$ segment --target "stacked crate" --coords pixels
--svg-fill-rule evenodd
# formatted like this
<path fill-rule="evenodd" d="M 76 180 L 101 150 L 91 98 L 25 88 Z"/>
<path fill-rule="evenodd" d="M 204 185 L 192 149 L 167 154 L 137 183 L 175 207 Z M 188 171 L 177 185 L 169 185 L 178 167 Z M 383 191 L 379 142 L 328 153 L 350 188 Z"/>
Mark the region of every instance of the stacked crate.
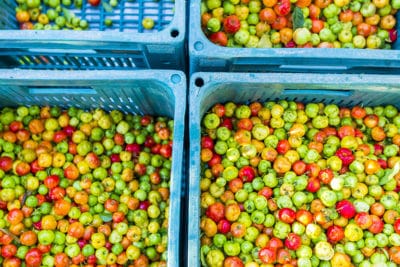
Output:
<path fill-rule="evenodd" d="M 185 66 L 185 15 L 186 9 L 184 0 L 162 0 L 158 1 L 146 0 L 133 1 L 121 0 L 116 7 L 112 8 L 106 5 L 92 6 L 84 0 L 81 9 L 72 9 L 76 17 L 86 20 L 89 26 L 88 30 L 79 31 L 71 30 L 37 30 L 21 31 L 15 17 L 14 9 L 18 6 L 14 0 L 5 0 L 0 3 L 0 65 L 30 69 L 90 70 L 95 69 L 115 70 L 152 69 L 171 69 L 184 70 Z M 151 18 L 154 22 L 154 27 L 146 30 L 141 23 L 144 18 Z M 106 20 L 113 22 L 110 26 L 106 26 Z"/>
<path fill-rule="evenodd" d="M 189 90 L 189 131 L 190 141 L 189 152 L 190 171 L 188 213 L 188 247 L 187 266 L 204 266 L 209 249 L 225 250 L 212 244 L 202 246 L 200 241 L 205 235 L 205 231 L 200 230 L 201 218 L 205 215 L 201 197 L 200 182 L 205 176 L 203 167 L 200 157 L 202 149 L 201 139 L 205 130 L 202 120 L 216 104 L 224 104 L 230 102 L 247 105 L 253 102 L 261 103 L 282 100 L 306 103 L 315 102 L 351 107 L 358 105 L 365 106 L 393 105 L 400 108 L 396 100 L 399 96 L 400 66 L 398 51 L 400 43 L 395 40 L 391 50 L 371 49 L 295 48 L 261 48 L 227 47 L 214 44 L 206 37 L 202 13 L 206 8 L 208 1 L 190 1 L 190 9 L 188 46 L 190 75 Z M 248 1 L 230 1 L 236 5 L 247 5 Z M 229 1 L 222 1 L 221 7 L 225 7 L 224 3 Z M 228 235 L 227 240 L 236 239 Z M 210 17 L 214 10 L 208 10 Z M 399 29 L 398 23 L 395 29 Z"/>
<path fill-rule="evenodd" d="M 181 231 L 181 210 L 185 178 L 184 157 L 184 141 L 186 101 L 186 77 L 184 71 L 186 67 L 186 0 L 180 0 L 118 0 L 113 8 L 108 1 L 103 1 L 97 6 L 92 6 L 87 0 L 83 0 L 81 8 L 74 7 L 75 0 L 68 8 L 75 16 L 88 23 L 88 30 L 21 30 L 15 16 L 18 3 L 14 0 L 1 0 L 0 5 L 0 67 L 3 68 L 0 75 L 0 105 L 14 107 L 21 105 L 58 106 L 63 108 L 76 107 L 86 110 L 101 108 L 107 111 L 118 110 L 128 114 L 166 116 L 174 120 L 172 167 L 170 185 L 170 203 L 168 225 L 168 245 L 167 252 L 168 266 L 180 266 L 183 261 L 182 241 L 185 236 Z M 148 28 L 142 24 L 144 17 L 154 20 L 154 27 Z M 42 5 L 44 14 L 48 7 Z"/>

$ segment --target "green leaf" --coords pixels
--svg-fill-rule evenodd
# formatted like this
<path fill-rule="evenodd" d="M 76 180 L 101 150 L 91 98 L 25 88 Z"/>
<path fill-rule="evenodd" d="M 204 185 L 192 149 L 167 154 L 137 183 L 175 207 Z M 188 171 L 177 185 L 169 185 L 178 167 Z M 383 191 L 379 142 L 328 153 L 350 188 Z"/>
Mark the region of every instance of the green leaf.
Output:
<path fill-rule="evenodd" d="M 391 169 L 387 169 L 385 170 L 385 174 L 380 181 L 379 185 L 384 185 L 388 183 L 391 179 L 393 179 L 396 174 L 400 171 L 400 162 L 397 162 L 392 170 Z"/>
<path fill-rule="evenodd" d="M 20 239 L 15 235 L 10 232 L 6 229 L 2 228 L 0 228 L 0 231 L 4 233 L 5 234 L 9 235 L 10 236 L 15 240 L 17 244 L 20 244 Z"/>
<path fill-rule="evenodd" d="M 66 8 L 63 8 L 62 10 L 65 18 L 66 18 L 67 23 L 70 23 L 75 16 L 75 14 L 71 11 Z"/>
<path fill-rule="evenodd" d="M 27 198 L 28 197 L 31 195 L 32 195 L 33 192 L 31 191 L 26 191 L 23 196 L 21 203 L 21 207 L 22 206 L 24 205 Z"/>
<path fill-rule="evenodd" d="M 293 27 L 295 31 L 298 28 L 302 28 L 304 25 L 304 16 L 302 11 L 301 8 L 297 7 L 295 7 L 294 10 L 292 17 L 293 21 Z"/>
<path fill-rule="evenodd" d="M 272 42 L 271 42 L 269 34 L 265 33 L 266 34 L 263 34 L 258 43 L 257 47 L 260 48 L 271 48 L 272 46 Z"/>
<path fill-rule="evenodd" d="M 386 184 L 389 180 L 389 176 L 391 172 L 391 170 L 390 169 L 386 169 L 385 172 L 384 176 L 381 178 L 379 183 L 381 186 Z"/>
<path fill-rule="evenodd" d="M 200 260 L 203 267 L 208 267 L 208 265 L 206 261 L 206 254 L 208 253 L 209 249 L 209 247 L 207 246 L 203 246 L 201 247 L 200 256 Z"/>
<path fill-rule="evenodd" d="M 104 222 L 108 222 L 112 221 L 112 214 L 110 213 L 103 213 L 101 214 L 100 215 L 100 216 L 103 221 Z"/>
<path fill-rule="evenodd" d="M 112 12 L 113 10 L 112 6 L 109 4 L 103 1 L 102 4 L 103 7 L 106 12 Z"/>

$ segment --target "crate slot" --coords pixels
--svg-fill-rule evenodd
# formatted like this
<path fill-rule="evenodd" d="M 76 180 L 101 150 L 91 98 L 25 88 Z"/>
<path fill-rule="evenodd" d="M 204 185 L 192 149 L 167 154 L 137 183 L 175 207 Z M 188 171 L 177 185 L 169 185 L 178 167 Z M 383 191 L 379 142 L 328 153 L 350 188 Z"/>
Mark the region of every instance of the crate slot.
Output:
<path fill-rule="evenodd" d="M 322 71 L 330 71 L 328 70 L 337 71 L 344 71 L 349 69 L 351 67 L 345 66 L 337 66 L 331 65 L 333 66 L 315 65 L 281 65 L 277 68 L 282 71 L 305 71 L 309 70 Z"/>
<path fill-rule="evenodd" d="M 312 90 L 302 89 L 284 89 L 282 93 L 282 97 L 288 96 L 299 95 L 310 96 L 314 95 L 332 97 L 341 97 L 341 98 L 345 97 L 349 97 L 353 95 L 353 91 L 349 90 L 327 90 L 319 89 L 321 90 L 316 89 Z"/>
<path fill-rule="evenodd" d="M 80 88 L 73 87 L 69 88 L 49 87 L 37 88 L 33 87 L 29 87 L 29 94 L 34 95 L 62 95 L 66 94 L 73 95 L 96 95 L 97 93 L 95 89 L 89 88 L 84 87 Z"/>

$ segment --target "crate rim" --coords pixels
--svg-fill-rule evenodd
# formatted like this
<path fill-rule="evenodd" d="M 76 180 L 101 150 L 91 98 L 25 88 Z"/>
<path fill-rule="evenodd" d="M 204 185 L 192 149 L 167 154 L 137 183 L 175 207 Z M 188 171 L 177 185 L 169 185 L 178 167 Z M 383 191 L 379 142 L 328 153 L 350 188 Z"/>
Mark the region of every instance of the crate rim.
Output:
<path fill-rule="evenodd" d="M 338 84 L 338 78 L 340 78 L 340 84 L 349 85 L 356 83 L 361 87 L 366 84 L 380 86 L 375 89 L 379 90 L 381 86 L 398 83 L 400 87 L 400 76 L 396 75 L 368 74 L 337 74 L 315 73 L 307 73 L 307 80 L 304 79 L 304 73 L 278 73 L 280 72 L 266 73 L 238 72 L 195 72 L 190 76 L 189 85 L 189 98 L 190 110 L 193 110 L 194 107 L 198 107 L 199 102 L 195 99 L 202 95 L 207 94 L 210 89 L 207 84 L 209 82 L 213 82 L 213 84 L 219 84 L 228 82 L 233 83 L 258 84 L 265 83 L 294 84 L 292 83 L 305 84 L 319 84 L 323 83 L 327 85 L 331 85 Z M 199 86 L 195 83 L 197 79 L 201 79 L 204 85 Z M 286 80 L 281 80 L 283 76 Z"/>
<path fill-rule="evenodd" d="M 183 179 L 182 173 L 183 163 L 184 130 L 185 124 L 184 120 L 186 108 L 186 79 L 185 75 L 182 71 L 168 70 L 149 70 L 127 71 L 109 70 L 81 71 L 41 70 L 5 69 L 0 72 L 0 86 L 4 86 L 9 85 L 13 86 L 24 85 L 31 81 L 48 82 L 52 85 L 60 81 L 92 82 L 113 81 L 121 81 L 125 82 L 132 81 L 153 81 L 171 88 L 175 97 L 174 120 L 174 138 L 172 156 L 173 161 L 171 171 L 169 223 L 168 232 L 168 258 L 167 265 L 171 267 L 179 266 L 180 258 L 179 253 L 183 250 L 179 241 L 180 235 L 180 216 L 174 216 L 177 212 L 181 215 L 181 190 Z"/>
<path fill-rule="evenodd" d="M 115 80 L 153 80 L 158 81 L 172 87 L 177 87 L 177 89 L 174 93 L 180 100 L 185 94 L 186 79 L 184 71 L 178 70 L 157 70 L 151 69 L 129 70 L 124 71 L 120 70 L 73 70 L 69 71 L 59 70 L 37 70 L 13 68 L 15 69 L 2 69 L 0 73 L 0 84 L 6 84 L 13 83 L 17 84 L 21 81 L 28 80 L 52 81 L 65 80 L 84 80 L 99 81 L 108 80 L 106 81 Z"/>
<path fill-rule="evenodd" d="M 304 73 L 260 73 L 238 72 L 216 72 L 212 73 L 208 72 L 196 72 L 191 75 L 189 83 L 189 129 L 190 143 L 189 168 L 188 199 L 188 228 L 187 239 L 188 245 L 191 249 L 188 251 L 187 266 L 197 267 L 201 266 L 200 261 L 200 192 L 199 184 L 200 170 L 200 160 L 199 155 L 193 153 L 200 153 L 201 123 L 200 110 L 202 104 L 200 100 L 204 97 L 210 94 L 213 88 L 207 84 L 211 82 L 213 86 L 217 86 L 221 84 L 237 83 L 251 85 L 267 83 L 292 84 L 318 84 L 325 83 L 329 86 L 340 84 L 344 86 L 349 86 L 356 82 L 360 90 L 366 85 L 371 85 L 374 91 L 382 91 L 382 86 L 397 86 L 393 90 L 400 91 L 400 76 L 396 75 L 362 74 L 326 74 L 308 73 L 306 81 L 304 77 Z M 201 86 L 196 85 L 196 79 L 202 79 L 203 85 Z M 249 88 L 243 89 L 240 90 L 248 90 Z M 340 81 L 337 79 L 341 77 Z"/>

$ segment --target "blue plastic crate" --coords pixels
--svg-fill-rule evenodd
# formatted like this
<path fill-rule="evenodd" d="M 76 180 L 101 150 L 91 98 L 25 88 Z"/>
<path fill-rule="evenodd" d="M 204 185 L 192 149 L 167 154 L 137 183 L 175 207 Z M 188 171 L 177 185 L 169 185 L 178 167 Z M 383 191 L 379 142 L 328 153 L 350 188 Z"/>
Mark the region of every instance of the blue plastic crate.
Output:
<path fill-rule="evenodd" d="M 391 104 L 400 109 L 400 76 L 394 75 L 382 75 L 330 74 L 268 73 L 194 73 L 191 78 L 189 85 L 190 90 L 189 97 L 189 121 L 190 153 L 188 213 L 188 249 L 187 266 L 196 267 L 200 266 L 200 192 L 200 182 L 201 120 L 207 112 L 214 104 L 232 101 L 236 103 L 250 103 L 256 101 L 263 101 L 283 99 L 304 102 L 322 102 L 326 104 L 333 103 L 343 106 L 350 106 L 359 105 L 370 106 Z"/>
<path fill-rule="evenodd" d="M 15 18 L 15 9 L 17 5 L 15 0 L 0 0 L 0 67 L 10 66 L 28 69 L 72 69 L 76 70 L 91 69 L 111 69 L 115 70 L 122 69 L 174 69 L 185 70 L 185 28 L 186 0 L 119 0 L 118 6 L 110 10 L 101 4 L 97 7 L 93 7 L 85 0 L 81 9 L 72 10 L 77 17 L 85 19 L 89 22 L 89 30 L 82 31 L 66 30 L 58 31 L 48 30 L 44 31 L 20 30 Z M 150 30 L 143 29 L 141 22 L 144 17 L 151 17 L 155 22 L 154 28 Z M 107 27 L 103 24 L 105 19 L 111 19 L 113 23 L 112 27 Z"/>
<path fill-rule="evenodd" d="M 98 108 L 102 108 L 109 111 L 114 109 L 133 114 L 148 114 L 156 116 L 166 116 L 174 119 L 174 131 L 171 178 L 170 183 L 170 198 L 168 240 L 168 267 L 180 266 L 181 256 L 180 236 L 181 192 L 183 172 L 183 154 L 186 100 L 186 79 L 183 73 L 178 71 L 159 71 L 143 70 L 137 71 L 76 71 L 72 72 L 25 70 L 1 70 L 0 75 L 0 106 L 39 105 L 45 105 L 58 106 L 66 108 L 73 106 L 88 110 Z"/>
<path fill-rule="evenodd" d="M 400 73 L 400 40 L 394 43 L 391 50 L 354 49 L 304 48 L 236 48 L 222 47 L 214 44 L 207 39 L 201 28 L 200 0 L 190 1 L 189 39 L 188 48 L 190 60 L 190 73 L 205 71 L 268 72 L 315 72 L 319 73 L 324 72 L 349 73 Z M 396 20 L 400 21 L 400 15 L 398 11 Z M 399 32 L 400 30 L 399 22 L 396 27 Z"/>

